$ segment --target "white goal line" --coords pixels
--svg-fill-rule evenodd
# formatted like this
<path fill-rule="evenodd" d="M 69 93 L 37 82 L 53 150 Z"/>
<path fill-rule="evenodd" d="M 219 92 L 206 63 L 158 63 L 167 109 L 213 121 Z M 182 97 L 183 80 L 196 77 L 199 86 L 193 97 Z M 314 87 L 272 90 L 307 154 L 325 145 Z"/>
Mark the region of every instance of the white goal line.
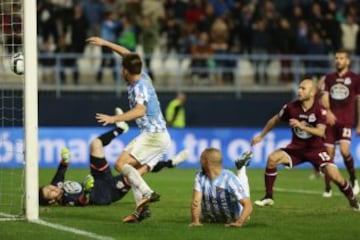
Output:
<path fill-rule="evenodd" d="M 40 219 L 38 220 L 30 221 L 33 223 L 39 224 L 45 226 L 56 229 L 56 230 L 60 230 L 68 232 L 89 237 L 93 239 L 102 240 L 115 240 L 112 238 L 107 236 L 103 236 L 90 232 L 78 229 L 65 226 L 44 221 Z"/>
<path fill-rule="evenodd" d="M 0 221 L 13 221 L 24 220 L 26 219 L 22 216 L 18 215 L 13 215 L 1 212 L 0 213 Z"/>
<path fill-rule="evenodd" d="M 114 240 L 114 238 L 106 236 L 99 235 L 94 233 L 74 228 L 65 226 L 64 225 L 56 224 L 48 222 L 39 219 L 37 220 L 29 221 L 29 222 L 41 225 L 52 228 L 58 230 L 64 231 L 88 237 L 93 239 L 100 240 Z M 4 218 L 0 218 L 0 221 L 14 221 L 25 220 L 25 218 L 23 217 L 18 216 L 4 213 L 0 212 L 0 216 Z"/>

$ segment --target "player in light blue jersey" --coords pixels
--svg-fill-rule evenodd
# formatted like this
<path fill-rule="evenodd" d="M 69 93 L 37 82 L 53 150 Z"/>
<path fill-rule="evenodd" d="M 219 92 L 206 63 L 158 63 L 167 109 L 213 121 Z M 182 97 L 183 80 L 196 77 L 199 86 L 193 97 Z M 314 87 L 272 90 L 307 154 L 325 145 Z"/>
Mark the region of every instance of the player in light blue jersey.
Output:
<path fill-rule="evenodd" d="M 87 42 L 95 45 L 109 48 L 122 56 L 122 71 L 123 79 L 127 82 L 128 95 L 130 110 L 120 115 L 109 115 L 97 113 L 95 118 L 104 125 L 112 124 L 116 122 L 135 120 L 138 126 L 141 130 L 140 134 L 128 144 L 115 163 L 115 168 L 118 172 L 127 177 L 132 187 L 135 192 L 136 208 L 135 214 L 132 214 L 122 220 L 126 223 L 131 222 L 136 222 L 136 215 L 146 206 L 151 202 L 159 201 L 160 195 L 153 191 L 143 179 L 142 174 L 151 171 L 167 151 L 170 145 L 170 137 L 167 130 L 166 125 L 155 90 L 148 75 L 142 71 L 142 62 L 140 56 L 119 45 L 110 42 L 98 37 L 90 37 Z M 139 171 L 137 169 L 146 169 Z M 148 166 L 144 168 L 142 166 Z"/>
<path fill-rule="evenodd" d="M 241 166 L 236 165 L 240 168 L 237 176 L 232 172 L 222 168 L 222 155 L 219 149 L 211 148 L 207 148 L 202 152 L 200 160 L 202 171 L 198 172 L 195 179 L 191 212 L 192 218 L 191 227 L 201 226 L 202 222 L 217 223 L 224 223 L 228 226 L 233 227 L 241 227 L 249 218 L 253 208 L 250 199 L 250 193 L 244 164 Z"/>

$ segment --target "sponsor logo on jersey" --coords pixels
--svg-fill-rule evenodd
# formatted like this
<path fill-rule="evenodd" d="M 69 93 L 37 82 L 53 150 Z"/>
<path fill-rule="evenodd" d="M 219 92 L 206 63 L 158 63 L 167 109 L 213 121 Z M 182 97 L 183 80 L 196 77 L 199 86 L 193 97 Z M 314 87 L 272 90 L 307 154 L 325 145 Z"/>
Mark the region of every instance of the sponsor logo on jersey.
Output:
<path fill-rule="evenodd" d="M 80 183 L 73 181 L 65 181 L 63 187 L 65 192 L 72 194 L 80 193 L 82 191 L 82 187 Z"/>
<path fill-rule="evenodd" d="M 345 86 L 346 85 L 350 85 L 351 83 L 352 82 L 350 77 L 346 77 L 344 81 Z"/>
<path fill-rule="evenodd" d="M 342 100 L 346 99 L 349 95 L 350 93 L 349 88 L 345 85 L 340 83 L 336 83 L 338 84 L 333 85 L 330 90 L 330 95 L 332 99 L 338 100 Z"/>
<path fill-rule="evenodd" d="M 301 139 L 308 139 L 312 137 L 312 135 L 311 134 L 296 127 L 292 128 L 294 129 L 294 132 L 297 137 Z M 303 124 L 307 126 L 311 126 L 310 124 L 304 121 L 302 121 Z"/>
<path fill-rule="evenodd" d="M 311 113 L 309 116 L 308 121 L 311 122 L 315 122 L 316 121 L 316 117 L 314 113 Z"/>

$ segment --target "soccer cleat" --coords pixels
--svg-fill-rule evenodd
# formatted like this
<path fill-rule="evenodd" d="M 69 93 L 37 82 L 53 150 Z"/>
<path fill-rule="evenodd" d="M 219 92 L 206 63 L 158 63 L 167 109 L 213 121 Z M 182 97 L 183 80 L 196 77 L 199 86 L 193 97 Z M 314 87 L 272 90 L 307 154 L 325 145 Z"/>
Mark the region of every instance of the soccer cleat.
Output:
<path fill-rule="evenodd" d="M 135 223 L 140 222 L 147 218 L 151 217 L 151 212 L 148 206 L 145 206 L 141 209 L 140 210 L 139 208 L 140 212 L 136 211 L 123 219 L 123 223 Z"/>
<path fill-rule="evenodd" d="M 147 218 L 151 217 L 151 211 L 149 207 L 148 206 L 144 206 L 142 210 L 140 212 L 137 219 L 138 219 L 139 222 Z"/>
<path fill-rule="evenodd" d="M 324 198 L 328 198 L 332 197 L 332 190 L 331 189 L 329 190 L 325 190 L 322 195 Z"/>
<path fill-rule="evenodd" d="M 151 192 L 153 193 L 143 196 L 143 197 L 139 202 L 136 208 L 136 212 L 141 212 L 141 211 L 148 203 L 155 202 L 160 200 L 160 195 L 158 193 L 154 192 Z"/>
<path fill-rule="evenodd" d="M 352 188 L 354 196 L 355 195 L 359 194 L 360 190 L 359 184 L 357 179 L 353 181 L 355 182 L 352 183 Z"/>
<path fill-rule="evenodd" d="M 123 219 L 123 223 L 134 223 L 138 222 L 137 215 L 136 217 L 135 213 L 133 213 Z"/>
<path fill-rule="evenodd" d="M 123 133 L 125 133 L 129 130 L 129 126 L 125 121 L 121 121 L 119 122 L 115 122 L 115 125 L 119 128 L 123 130 Z M 117 107 L 116 109 L 115 107 L 115 115 L 119 115 L 123 114 L 123 110 L 121 108 Z"/>
<path fill-rule="evenodd" d="M 176 155 L 171 159 L 173 167 L 174 167 L 186 160 L 188 158 L 188 154 L 189 154 L 188 150 L 184 149 L 186 150 L 183 150 Z"/>
<path fill-rule="evenodd" d="M 245 151 L 241 156 L 239 159 L 235 160 L 235 165 L 238 170 L 239 170 L 244 166 L 248 166 L 250 163 L 251 157 L 252 159 L 252 152 L 250 151 Z"/>
<path fill-rule="evenodd" d="M 360 204 L 356 198 L 353 199 L 349 201 L 350 205 L 354 211 L 356 211 L 360 212 Z"/>
<path fill-rule="evenodd" d="M 253 203 L 256 203 L 254 204 L 261 207 L 266 206 L 272 206 L 274 204 L 274 200 L 271 198 L 264 198 L 260 200 L 257 200 Z"/>
<path fill-rule="evenodd" d="M 70 162 L 70 158 L 71 158 L 70 152 L 68 148 L 64 147 L 63 149 L 62 147 L 61 154 L 61 158 L 64 163 L 68 163 Z"/>

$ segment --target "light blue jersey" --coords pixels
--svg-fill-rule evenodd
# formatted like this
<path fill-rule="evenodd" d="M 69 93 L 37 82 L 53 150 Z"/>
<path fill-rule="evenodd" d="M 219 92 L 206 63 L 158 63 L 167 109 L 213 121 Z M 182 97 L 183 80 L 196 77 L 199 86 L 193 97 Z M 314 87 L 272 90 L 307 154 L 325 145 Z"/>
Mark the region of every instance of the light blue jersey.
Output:
<path fill-rule="evenodd" d="M 145 72 L 141 72 L 141 78 L 132 85 L 128 85 L 128 97 L 131 110 L 138 104 L 146 105 L 146 112 L 144 116 L 140 118 L 136 119 L 136 123 L 142 131 L 155 133 L 156 132 L 167 132 L 166 122 L 161 111 L 160 104 L 150 78 Z"/>
<path fill-rule="evenodd" d="M 241 215 L 242 207 L 239 201 L 244 198 L 249 198 L 248 194 L 244 190 L 242 184 L 237 176 L 232 172 L 228 170 L 222 170 L 221 174 L 217 178 L 212 180 L 207 177 L 203 172 L 198 172 L 196 176 L 195 181 L 194 190 L 198 191 L 202 193 L 201 216 L 201 220 L 205 222 L 209 222 L 228 223 L 236 220 Z"/>

